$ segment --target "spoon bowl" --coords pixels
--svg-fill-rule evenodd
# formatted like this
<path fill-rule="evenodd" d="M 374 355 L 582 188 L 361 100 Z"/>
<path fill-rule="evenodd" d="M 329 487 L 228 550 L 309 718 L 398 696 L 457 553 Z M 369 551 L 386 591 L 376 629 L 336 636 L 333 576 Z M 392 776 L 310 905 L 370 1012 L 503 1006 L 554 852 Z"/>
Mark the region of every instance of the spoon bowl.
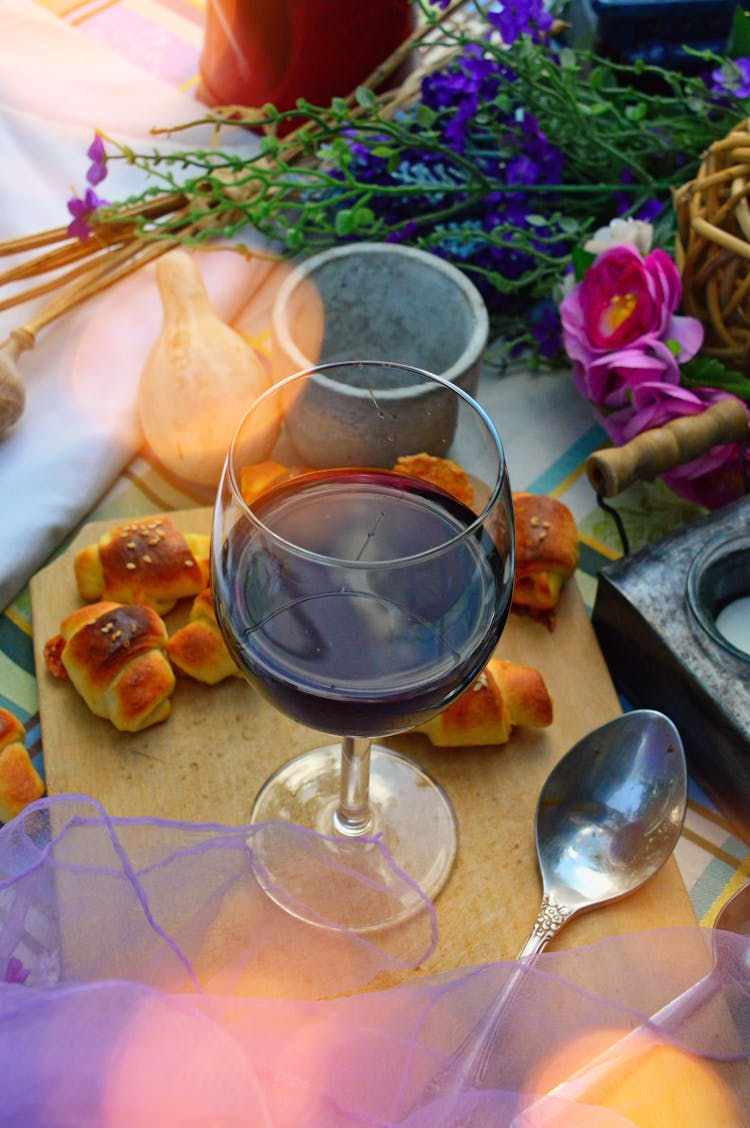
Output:
<path fill-rule="evenodd" d="M 661 868 L 673 851 L 683 827 L 687 799 L 687 771 L 683 745 L 675 725 L 659 711 L 636 710 L 617 717 L 585 736 L 561 759 L 544 784 L 536 809 L 535 840 L 543 884 L 543 901 L 532 932 L 518 958 L 539 952 L 572 916 L 588 908 L 604 905 L 635 891 Z"/>

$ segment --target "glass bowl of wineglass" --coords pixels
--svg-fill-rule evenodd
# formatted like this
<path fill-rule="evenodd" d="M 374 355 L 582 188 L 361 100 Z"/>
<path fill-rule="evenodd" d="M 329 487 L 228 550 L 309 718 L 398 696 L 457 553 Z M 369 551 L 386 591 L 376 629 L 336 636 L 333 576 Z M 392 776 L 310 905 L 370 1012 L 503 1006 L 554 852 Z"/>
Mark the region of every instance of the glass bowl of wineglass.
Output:
<path fill-rule="evenodd" d="M 285 716 L 335 738 L 282 764 L 262 787 L 249 816 L 252 824 L 283 820 L 318 833 L 332 851 L 341 850 L 344 870 L 355 844 L 383 843 L 398 868 L 429 898 L 434 898 L 447 881 L 457 854 L 458 834 L 452 803 L 442 788 L 418 763 L 375 741 L 408 730 L 436 715 L 471 685 L 492 655 L 509 613 L 514 575 L 514 526 L 510 486 L 501 441 L 491 420 L 473 398 L 449 381 L 412 367 L 377 361 L 347 361 L 319 366 L 281 381 L 261 396 L 241 419 L 228 454 L 214 509 L 211 581 L 218 620 L 233 657 L 252 685 Z M 388 925 L 382 905 L 365 911 L 352 926 L 361 930 Z M 265 887 L 277 891 L 284 884 L 265 872 Z"/>

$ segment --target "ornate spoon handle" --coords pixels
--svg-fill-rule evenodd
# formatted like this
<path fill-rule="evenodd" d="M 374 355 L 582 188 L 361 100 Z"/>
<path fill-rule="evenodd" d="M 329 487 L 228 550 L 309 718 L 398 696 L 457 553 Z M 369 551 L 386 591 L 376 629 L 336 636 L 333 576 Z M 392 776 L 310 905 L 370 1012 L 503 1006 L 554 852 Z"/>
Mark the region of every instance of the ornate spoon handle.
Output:
<path fill-rule="evenodd" d="M 578 910 L 570 906 L 558 902 L 545 892 L 536 918 L 529 936 L 518 956 L 519 960 L 532 957 L 540 953 L 574 914 Z"/>
<path fill-rule="evenodd" d="M 481 1086 L 496 1045 L 496 1040 L 501 1031 L 506 1014 L 512 1005 L 535 957 L 579 909 L 558 902 L 545 891 L 532 931 L 517 958 L 527 965 L 516 967 L 510 975 L 503 989 L 473 1028 L 468 1032 L 434 1079 L 430 1088 L 444 1096 L 450 1093 L 457 1095 L 469 1088 Z M 472 1122 L 470 1117 L 467 1122 L 457 1122 L 456 1128 L 464 1128 Z"/>

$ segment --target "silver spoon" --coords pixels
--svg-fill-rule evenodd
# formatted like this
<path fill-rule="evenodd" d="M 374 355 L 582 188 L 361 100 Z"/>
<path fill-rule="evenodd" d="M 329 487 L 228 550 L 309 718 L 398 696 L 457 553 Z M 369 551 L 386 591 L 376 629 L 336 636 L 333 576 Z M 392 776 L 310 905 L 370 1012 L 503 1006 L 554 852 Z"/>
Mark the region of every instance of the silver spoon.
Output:
<path fill-rule="evenodd" d="M 535 824 L 536 847 L 543 881 L 542 903 L 530 935 L 517 958 L 530 962 L 573 916 L 585 910 L 610 903 L 636 890 L 659 870 L 672 853 L 683 826 L 687 799 L 687 771 L 683 746 L 677 729 L 665 715 L 651 710 L 636 710 L 615 718 L 582 738 L 557 764 L 543 786 L 537 805 Z M 455 1091 L 482 1083 L 502 1020 L 524 978 L 526 968 L 520 967 L 511 975 L 500 995 L 440 1072 L 440 1085 L 450 1078 Z"/>
<path fill-rule="evenodd" d="M 536 847 L 543 883 L 542 902 L 530 936 L 517 957 L 523 959 L 539 953 L 571 917 L 592 907 L 608 904 L 636 890 L 661 868 L 673 851 L 683 827 L 687 799 L 687 770 L 681 738 L 672 722 L 660 712 L 639 709 L 619 716 L 584 737 L 561 759 L 544 784 L 536 810 L 535 829 Z"/>

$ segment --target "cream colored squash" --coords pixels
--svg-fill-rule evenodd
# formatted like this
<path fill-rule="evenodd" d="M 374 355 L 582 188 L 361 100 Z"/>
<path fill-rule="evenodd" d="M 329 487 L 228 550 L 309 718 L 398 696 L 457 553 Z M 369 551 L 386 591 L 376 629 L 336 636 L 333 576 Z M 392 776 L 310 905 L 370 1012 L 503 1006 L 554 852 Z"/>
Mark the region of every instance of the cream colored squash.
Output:
<path fill-rule="evenodd" d="M 241 416 L 272 382 L 248 341 L 221 319 L 212 306 L 195 257 L 184 249 L 173 249 L 157 262 L 156 275 L 163 308 L 162 328 L 145 361 L 139 386 L 138 407 L 143 435 L 159 461 L 181 479 L 203 486 L 217 486 L 230 442 Z"/>

